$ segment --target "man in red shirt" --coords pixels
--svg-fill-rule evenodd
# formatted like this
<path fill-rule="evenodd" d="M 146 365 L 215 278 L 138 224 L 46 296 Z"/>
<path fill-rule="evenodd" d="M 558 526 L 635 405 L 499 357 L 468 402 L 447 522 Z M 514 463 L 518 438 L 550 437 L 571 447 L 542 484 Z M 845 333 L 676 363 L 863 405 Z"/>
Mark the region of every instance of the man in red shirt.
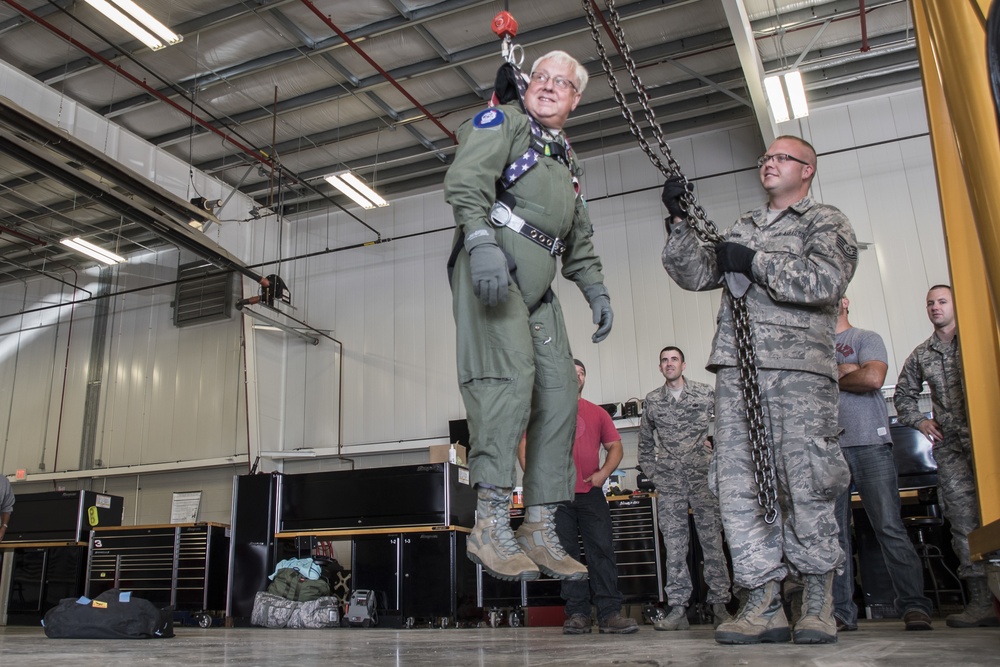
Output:
<path fill-rule="evenodd" d="M 582 541 L 590 580 L 562 580 L 561 596 L 566 602 L 565 612 L 567 617 L 563 627 L 563 634 L 582 634 L 592 632 L 591 604 L 597 607 L 599 633 L 628 634 L 639 631 L 637 621 L 621 616 L 622 596 L 617 585 L 618 573 L 612 538 L 612 525 L 609 507 L 601 487 L 621 462 L 624 453 L 621 439 L 607 411 L 581 397 L 586 378 L 584 363 L 574 359 L 579 387 L 578 409 L 573 454 L 576 471 L 575 496 L 572 501 L 560 504 L 555 515 L 556 530 L 560 543 L 572 558 L 580 560 L 580 537 Z M 524 468 L 524 443 L 523 439 L 518 456 Z M 601 447 L 607 451 L 603 467 L 600 462 Z"/>

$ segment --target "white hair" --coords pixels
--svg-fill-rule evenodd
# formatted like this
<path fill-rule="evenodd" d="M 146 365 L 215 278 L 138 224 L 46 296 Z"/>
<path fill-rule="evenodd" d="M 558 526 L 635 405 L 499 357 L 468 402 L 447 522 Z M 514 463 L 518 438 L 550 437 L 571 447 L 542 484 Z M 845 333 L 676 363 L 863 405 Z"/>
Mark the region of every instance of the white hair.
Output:
<path fill-rule="evenodd" d="M 552 60 L 558 63 L 571 65 L 574 69 L 574 81 L 578 93 L 582 94 L 589 80 L 589 75 L 586 69 L 573 57 L 564 51 L 560 50 L 553 50 L 535 60 L 531 68 L 530 73 L 534 73 L 540 63 L 546 60 Z"/>

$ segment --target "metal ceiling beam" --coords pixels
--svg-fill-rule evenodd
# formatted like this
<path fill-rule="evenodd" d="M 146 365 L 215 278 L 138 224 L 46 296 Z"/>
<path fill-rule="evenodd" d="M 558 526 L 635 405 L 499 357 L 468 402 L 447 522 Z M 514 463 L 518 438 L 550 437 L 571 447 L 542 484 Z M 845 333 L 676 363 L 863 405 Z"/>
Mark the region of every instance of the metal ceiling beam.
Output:
<path fill-rule="evenodd" d="M 187 225 L 188 220 L 207 220 L 205 213 L 91 148 L 66 135 L 64 131 L 32 116 L 10 101 L 0 98 L 1 144 L 16 160 L 95 200 L 100 207 L 124 216 L 177 245 L 191 251 L 223 268 L 235 270 L 258 282 L 262 277 L 247 268 L 243 262 Z M 53 158 L 51 151 L 80 165 L 128 192 L 129 196 L 122 195 L 105 183 L 99 182 L 71 164 Z M 31 144 L 21 137 L 31 137 L 38 145 Z"/>
<path fill-rule="evenodd" d="M 769 113 L 763 83 L 764 70 L 754 37 L 744 0 L 733 0 L 722 3 L 745 78 L 753 109 L 764 145 L 769 146 L 778 134 L 777 127 Z"/>

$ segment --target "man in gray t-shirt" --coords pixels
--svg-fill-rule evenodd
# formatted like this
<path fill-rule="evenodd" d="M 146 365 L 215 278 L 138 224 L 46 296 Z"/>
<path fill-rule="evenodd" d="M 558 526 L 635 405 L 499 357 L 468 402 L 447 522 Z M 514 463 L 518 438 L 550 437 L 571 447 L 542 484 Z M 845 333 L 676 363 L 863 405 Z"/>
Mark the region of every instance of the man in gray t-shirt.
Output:
<path fill-rule="evenodd" d="M 15 498 L 10 482 L 5 476 L 0 475 L 0 542 L 2 542 L 5 536 L 11 513 L 13 509 Z"/>
<path fill-rule="evenodd" d="M 850 468 L 854 485 L 859 494 L 876 536 L 894 589 L 896 610 L 902 615 L 906 630 L 931 630 L 931 601 L 924 595 L 922 566 L 901 519 L 897 474 L 893 458 L 886 403 L 880 391 L 888 368 L 885 344 L 877 333 L 853 327 L 848 320 L 849 299 L 842 298 L 837 322 L 835 346 L 840 388 L 839 425 L 843 430 L 840 440 L 843 455 Z M 850 531 L 851 508 L 849 490 L 838 501 L 837 514 L 840 542 L 846 556 L 844 573 L 834 578 L 834 614 L 840 631 L 857 629 L 857 605 L 853 602 L 854 582 L 852 567 Z"/>

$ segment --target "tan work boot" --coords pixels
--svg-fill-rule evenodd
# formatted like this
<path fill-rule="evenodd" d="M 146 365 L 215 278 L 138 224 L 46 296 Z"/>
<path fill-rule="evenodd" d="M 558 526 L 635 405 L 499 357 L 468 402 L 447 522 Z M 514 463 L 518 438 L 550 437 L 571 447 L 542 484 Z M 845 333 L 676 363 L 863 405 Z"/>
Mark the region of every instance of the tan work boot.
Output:
<path fill-rule="evenodd" d="M 714 618 L 713 622 L 715 629 L 722 623 L 731 621 L 733 617 L 728 610 L 725 603 L 713 603 L 711 606 L 711 610 Z"/>
<path fill-rule="evenodd" d="M 599 620 L 599 633 L 616 634 L 631 634 L 639 631 L 638 623 L 634 619 L 623 616 L 620 612 L 616 611 L 604 618 Z"/>
<path fill-rule="evenodd" d="M 518 544 L 523 552 L 545 574 L 558 579 L 574 581 L 588 579 L 588 572 L 585 566 L 570 557 L 561 544 L 556 533 L 554 514 L 557 506 L 553 504 L 547 505 L 534 505 L 527 507 L 524 521 L 515 534 Z"/>
<path fill-rule="evenodd" d="M 477 521 L 467 540 L 467 555 L 470 560 L 481 565 L 490 575 L 503 580 L 533 580 L 539 578 L 541 572 L 531 559 L 520 549 L 509 524 L 509 496 L 512 490 L 507 488 L 477 486 Z"/>
<path fill-rule="evenodd" d="M 765 642 L 772 643 L 787 642 L 792 638 L 780 595 L 780 582 L 772 580 L 759 587 L 748 592 L 746 599 L 735 618 L 719 625 L 715 631 L 715 640 L 721 644 L 753 644 Z"/>
<path fill-rule="evenodd" d="M 992 600 L 993 596 L 984 577 L 966 579 L 969 592 L 969 600 L 963 611 L 957 614 L 951 614 L 946 617 L 946 623 L 948 627 L 959 628 L 984 627 L 995 627 L 1000 625 L 1000 621 L 994 612 Z"/>
<path fill-rule="evenodd" d="M 793 639 L 796 644 L 824 644 L 837 642 L 837 627 L 833 612 L 833 603 L 832 586 L 834 573 L 831 571 L 824 574 L 803 574 L 803 588 L 801 616 L 794 626 Z"/>
<path fill-rule="evenodd" d="M 666 617 L 653 622 L 655 630 L 664 631 L 687 630 L 690 626 L 687 614 L 687 608 L 682 605 L 673 605 Z"/>

